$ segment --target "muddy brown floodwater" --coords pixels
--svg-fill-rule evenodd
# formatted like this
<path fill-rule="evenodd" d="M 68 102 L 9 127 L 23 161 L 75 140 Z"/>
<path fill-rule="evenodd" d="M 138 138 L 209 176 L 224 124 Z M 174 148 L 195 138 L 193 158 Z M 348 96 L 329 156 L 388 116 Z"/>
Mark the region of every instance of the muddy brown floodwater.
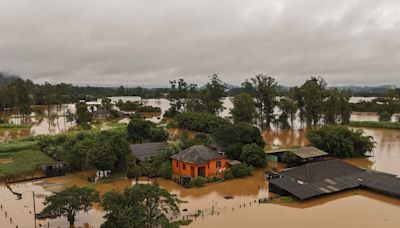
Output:
<path fill-rule="evenodd" d="M 0 129 L 0 142 L 1 142 L 33 135 L 51 134 L 52 135 L 67 132 L 71 127 L 75 126 L 75 123 L 68 121 L 65 115 L 68 111 L 74 112 L 74 104 L 65 104 L 60 106 L 55 105 L 45 106 L 33 106 L 33 111 L 30 116 L 22 118 L 22 117 L 13 112 L 1 112 L 0 115 L 7 116 L 8 123 L 13 124 L 27 124 L 31 125 L 31 128 L 13 129 Z"/>
<path fill-rule="evenodd" d="M 232 180 L 199 188 L 186 189 L 169 180 L 160 179 L 156 180 L 160 186 L 177 195 L 185 203 L 181 203 L 182 216 L 193 214 L 198 210 L 202 211 L 204 215 L 197 218 L 189 227 L 264 227 L 268 226 L 285 227 L 355 227 L 370 228 L 381 227 L 396 228 L 400 227 L 400 200 L 371 192 L 360 190 L 349 191 L 300 203 L 278 204 L 259 204 L 254 202 L 261 198 L 269 197 L 268 184 L 263 177 L 264 170 L 258 169 L 251 177 Z M 76 185 L 81 186 L 89 184 L 87 180 L 88 173 L 80 173 L 61 177 L 50 178 L 40 181 L 16 184 L 12 186 L 13 190 L 23 194 L 23 199 L 17 200 L 5 186 L 0 187 L 0 202 L 8 213 L 13 219 L 13 224 L 10 224 L 9 217 L 5 218 L 4 211 L 0 213 L 0 221 L 1 227 L 15 227 L 16 223 L 21 227 L 32 227 L 33 222 L 32 207 L 32 191 L 35 191 L 38 210 L 39 212 L 43 207 L 42 203 L 45 196 L 69 186 Z M 363 129 L 367 134 L 373 136 L 378 143 L 371 158 L 357 159 L 345 159 L 345 161 L 358 166 L 375 169 L 400 175 L 400 131 L 381 129 Z M 266 141 L 278 147 L 287 147 L 299 145 L 307 145 L 304 131 L 280 131 L 265 132 Z M 82 227 L 88 224 L 94 227 L 99 227 L 103 221 L 104 211 L 96 204 L 95 207 L 87 213 L 81 213 L 77 218 L 77 226 Z M 131 180 L 122 179 L 112 183 L 99 183 L 94 185 L 102 193 L 114 189 L 121 189 L 134 184 Z M 49 222 L 51 227 L 68 227 L 65 217 L 46 221 L 39 221 L 43 226 Z M 141 183 L 148 183 L 147 179 L 142 179 Z M 269 168 L 276 164 L 271 163 Z"/>
<path fill-rule="evenodd" d="M 198 210 L 202 211 L 204 216 L 199 217 L 187 227 L 288 227 L 297 227 L 302 228 L 315 227 L 336 228 L 340 227 L 359 228 L 400 228 L 400 200 L 367 191 L 359 190 L 348 191 L 300 203 L 278 204 L 259 204 L 254 202 L 261 198 L 269 197 L 268 185 L 263 176 L 265 170 L 259 169 L 254 172 L 253 176 L 241 179 L 236 179 L 199 188 L 186 189 L 169 180 L 158 179 L 157 184 L 178 196 L 184 202 L 180 205 L 182 216 L 193 214 Z M 121 189 L 135 184 L 125 178 L 112 183 L 87 183 L 87 177 L 91 172 L 77 173 L 61 177 L 50 178 L 39 181 L 22 183 L 12 185 L 13 190 L 22 194 L 23 198 L 19 200 L 4 186 L 0 186 L 0 204 L 4 207 L 0 214 L 0 228 L 33 227 L 32 190 L 36 193 L 37 212 L 42 209 L 45 196 L 73 185 L 83 186 L 89 184 L 103 193 L 113 189 Z M 378 129 L 363 128 L 365 134 L 373 136 L 377 146 L 370 158 L 345 159 L 345 161 L 360 167 L 369 168 L 400 175 L 400 130 Z M 268 130 L 263 133 L 264 138 L 268 145 L 266 149 L 285 147 L 304 146 L 308 144 L 305 130 Z M 81 227 L 99 227 L 103 222 L 104 212 L 98 204 L 87 213 L 80 213 L 77 217 L 76 226 Z M 46 221 L 38 221 L 44 228 L 49 221 L 51 227 L 69 227 L 65 217 Z M 376 118 L 376 114 L 353 113 L 352 120 L 371 120 Z M 163 110 L 167 108 L 164 101 L 151 100 L 146 104 L 156 106 L 162 106 Z M 180 129 L 170 129 L 174 136 L 181 133 Z M 190 137 L 194 137 L 197 132 L 188 132 Z M 148 183 L 148 179 L 142 179 L 140 183 Z M 269 169 L 278 164 L 270 163 Z M 7 219 L 4 215 L 7 210 Z M 12 224 L 9 223 L 12 216 Z"/>

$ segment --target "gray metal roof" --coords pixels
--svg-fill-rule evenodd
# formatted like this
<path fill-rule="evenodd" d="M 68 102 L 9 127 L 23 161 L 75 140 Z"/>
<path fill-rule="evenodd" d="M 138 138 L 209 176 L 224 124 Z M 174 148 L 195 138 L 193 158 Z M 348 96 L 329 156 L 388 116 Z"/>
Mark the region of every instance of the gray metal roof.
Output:
<path fill-rule="evenodd" d="M 156 155 L 160 152 L 160 150 L 164 149 L 167 144 L 166 142 L 156 142 L 152 143 L 134 144 L 133 144 L 130 146 L 132 155 L 136 157 L 138 160 L 143 161 L 147 160 Z"/>
<path fill-rule="evenodd" d="M 269 180 L 270 186 L 276 186 L 286 191 L 300 200 L 304 200 L 309 198 L 341 191 L 360 187 L 366 189 L 377 192 L 400 198 L 400 179 L 395 176 L 390 174 L 365 170 L 351 165 L 339 160 L 330 160 L 315 163 L 311 163 L 297 167 L 281 172 L 282 177 Z"/>
<path fill-rule="evenodd" d="M 265 151 L 265 153 L 270 154 L 281 153 L 285 152 L 289 152 L 292 150 L 290 149 L 273 149 L 275 150 Z"/>
<path fill-rule="evenodd" d="M 352 174 L 359 172 L 364 171 L 364 170 L 344 162 L 340 160 L 329 160 L 321 162 L 308 163 L 303 165 L 292 168 L 287 169 L 282 171 L 281 175 L 287 176 L 292 178 L 306 182 L 313 182 L 320 181 L 326 179 L 344 176 Z"/>
<path fill-rule="evenodd" d="M 238 165 L 243 163 L 237 160 L 230 160 L 226 162 L 228 163 L 228 164 L 232 166 L 234 165 Z"/>
<path fill-rule="evenodd" d="M 283 149 L 278 149 L 267 151 L 264 153 L 271 154 L 278 154 L 286 152 L 290 152 L 299 157 L 303 159 L 316 157 L 325 156 L 329 154 L 317 148 L 313 147 L 300 147 L 302 148 Z"/>
<path fill-rule="evenodd" d="M 171 156 L 172 159 L 178 160 L 184 162 L 198 165 L 203 164 L 207 164 L 209 161 L 221 159 L 225 158 L 226 157 L 218 153 L 218 151 L 204 145 L 196 145 L 188 148 L 177 154 Z"/>
<path fill-rule="evenodd" d="M 328 155 L 328 153 L 321 150 L 317 148 L 313 147 L 300 147 L 302 148 L 291 149 L 291 152 L 297 156 L 304 159 L 308 158 L 324 156 Z"/>

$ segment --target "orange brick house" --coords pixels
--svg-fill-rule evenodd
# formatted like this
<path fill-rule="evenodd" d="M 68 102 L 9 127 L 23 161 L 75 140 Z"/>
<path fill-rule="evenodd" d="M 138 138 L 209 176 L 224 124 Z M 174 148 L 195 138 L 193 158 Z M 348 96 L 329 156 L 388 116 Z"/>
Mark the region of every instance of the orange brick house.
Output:
<path fill-rule="evenodd" d="M 173 178 L 181 183 L 185 183 L 193 178 L 200 176 L 207 177 L 220 174 L 228 167 L 228 159 L 217 151 L 209 147 L 202 145 L 196 145 L 186 149 L 179 153 L 171 156 L 172 162 L 172 166 Z"/>

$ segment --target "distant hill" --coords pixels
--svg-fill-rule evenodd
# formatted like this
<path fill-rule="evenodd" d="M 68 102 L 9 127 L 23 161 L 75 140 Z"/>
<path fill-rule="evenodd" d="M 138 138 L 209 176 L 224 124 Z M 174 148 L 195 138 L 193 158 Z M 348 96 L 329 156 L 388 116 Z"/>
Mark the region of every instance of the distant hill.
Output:
<path fill-rule="evenodd" d="M 362 96 L 367 97 L 378 96 L 382 96 L 386 94 L 389 90 L 397 88 L 395 87 L 397 86 L 387 85 L 382 85 L 380 86 L 347 86 L 335 87 L 338 88 L 343 89 L 347 89 L 351 91 L 354 97 L 355 96 Z"/>

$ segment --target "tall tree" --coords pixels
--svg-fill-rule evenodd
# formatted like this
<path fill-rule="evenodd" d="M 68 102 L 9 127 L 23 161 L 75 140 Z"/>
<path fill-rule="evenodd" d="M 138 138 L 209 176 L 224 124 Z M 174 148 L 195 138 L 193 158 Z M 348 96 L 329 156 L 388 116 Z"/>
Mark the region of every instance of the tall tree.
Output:
<path fill-rule="evenodd" d="M 43 215 L 46 217 L 59 217 L 66 216 L 72 228 L 75 222 L 76 214 L 81 211 L 87 212 L 92 208 L 92 204 L 98 201 L 100 195 L 93 189 L 85 187 L 80 188 L 80 187 L 73 186 L 51 196 L 47 196 L 44 202 L 45 207 L 41 213 Z"/>
<path fill-rule="evenodd" d="M 187 111 L 187 103 L 192 94 L 196 92 L 197 85 L 195 84 L 191 84 L 187 83 L 184 79 L 177 79 L 179 80 L 174 80 L 170 81 L 170 90 L 167 98 L 170 102 L 171 107 L 170 109 L 174 114 Z"/>
<path fill-rule="evenodd" d="M 238 123 L 243 122 L 252 123 L 253 119 L 255 116 L 256 108 L 254 102 L 252 98 L 249 94 L 245 93 L 242 93 L 234 97 L 233 104 L 233 108 L 230 113 L 231 113 L 234 121 L 234 123 Z"/>
<path fill-rule="evenodd" d="M 293 127 L 295 118 L 296 118 L 296 114 L 298 109 L 296 102 L 289 97 L 282 97 L 279 101 L 278 106 L 280 110 L 280 113 L 278 117 L 275 122 L 278 128 L 287 129 L 291 127 Z"/>
<path fill-rule="evenodd" d="M 217 74 L 214 74 L 209 77 L 210 81 L 205 85 L 205 87 L 201 92 L 200 96 L 201 102 L 204 112 L 206 112 L 212 114 L 217 114 L 223 110 L 224 109 L 223 104 L 223 99 L 226 95 L 226 90 L 227 88 L 225 83 L 220 80 Z"/>
<path fill-rule="evenodd" d="M 85 102 L 80 102 L 76 103 L 76 116 L 75 116 L 77 124 L 79 124 L 91 122 L 92 118 L 92 115 L 88 110 L 87 106 Z"/>
<path fill-rule="evenodd" d="M 323 114 L 324 100 L 326 96 L 326 83 L 324 79 L 320 77 L 316 78 L 317 77 L 312 77 L 308 80 L 300 87 L 304 101 L 305 118 L 306 120 L 307 126 L 318 125 Z"/>
<path fill-rule="evenodd" d="M 255 101 L 255 105 L 258 111 L 257 113 L 258 121 L 258 125 L 262 128 L 269 127 L 272 122 L 274 118 L 274 109 L 277 103 L 276 98 L 278 91 L 278 85 L 274 78 L 264 75 L 260 74 L 249 80 L 247 80 L 242 84 L 246 89 L 249 94 L 251 94 Z"/>
<path fill-rule="evenodd" d="M 104 172 L 108 170 L 114 170 L 115 168 L 115 164 L 117 161 L 117 155 L 113 152 L 111 144 L 109 141 L 100 140 L 96 140 L 95 144 L 90 149 L 88 152 L 88 160 L 89 164 L 98 170 L 103 172 L 103 176 L 104 176 Z"/>
<path fill-rule="evenodd" d="M 102 228 L 116 227 L 120 228 L 163 227 L 167 226 L 169 223 L 169 215 L 176 215 L 179 213 L 179 209 L 178 205 L 179 201 L 176 196 L 171 194 L 167 191 L 155 185 L 143 184 L 137 184 L 130 188 L 126 188 L 123 192 L 113 191 L 105 193 L 102 202 L 102 206 L 107 212 L 105 216 L 106 222 L 102 224 Z"/>
<path fill-rule="evenodd" d="M 350 93 L 347 91 L 342 91 L 336 88 L 332 89 L 331 89 L 326 92 L 326 98 L 324 101 L 324 120 L 326 124 L 347 123 L 350 121 L 351 110 L 349 102 L 350 97 Z"/>

